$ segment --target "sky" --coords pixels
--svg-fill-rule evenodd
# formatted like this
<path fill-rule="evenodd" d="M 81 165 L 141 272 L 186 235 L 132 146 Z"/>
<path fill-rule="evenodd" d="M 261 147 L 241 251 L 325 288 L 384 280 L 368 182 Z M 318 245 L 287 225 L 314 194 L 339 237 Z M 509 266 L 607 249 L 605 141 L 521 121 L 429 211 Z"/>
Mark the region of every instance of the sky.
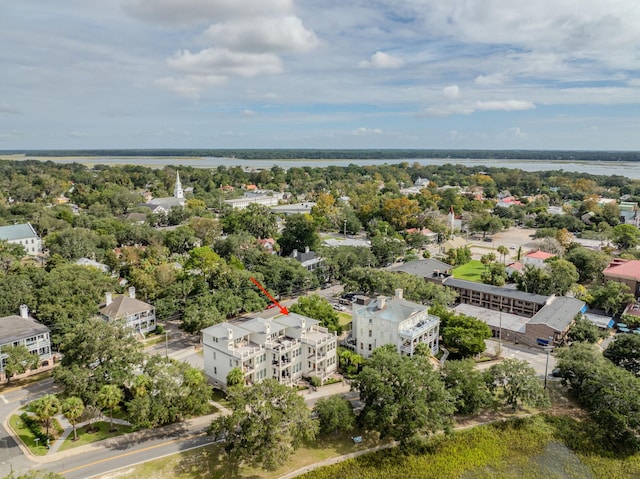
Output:
<path fill-rule="evenodd" d="M 328 148 L 640 150 L 640 1 L 634 0 L 86 0 L 4 0 L 0 4 L 0 149 L 203 148 Z"/>

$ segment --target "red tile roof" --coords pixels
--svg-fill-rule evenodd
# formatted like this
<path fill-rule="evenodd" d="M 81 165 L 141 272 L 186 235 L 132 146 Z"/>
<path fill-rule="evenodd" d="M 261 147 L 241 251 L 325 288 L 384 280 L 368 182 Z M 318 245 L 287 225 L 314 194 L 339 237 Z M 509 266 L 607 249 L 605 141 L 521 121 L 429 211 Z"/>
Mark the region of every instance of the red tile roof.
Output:
<path fill-rule="evenodd" d="M 554 254 L 541 251 L 536 251 L 527 254 L 526 257 L 544 260 L 557 256 Z"/>
<path fill-rule="evenodd" d="M 631 260 L 623 261 L 619 259 L 614 259 L 610 264 L 603 272 L 604 276 L 640 281 L 640 260 Z"/>

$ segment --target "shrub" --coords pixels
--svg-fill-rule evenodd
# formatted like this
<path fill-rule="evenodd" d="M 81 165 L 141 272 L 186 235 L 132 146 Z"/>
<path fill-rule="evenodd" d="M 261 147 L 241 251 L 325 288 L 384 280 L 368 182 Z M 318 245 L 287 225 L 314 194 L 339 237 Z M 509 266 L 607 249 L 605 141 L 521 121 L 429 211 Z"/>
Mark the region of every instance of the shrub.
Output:
<path fill-rule="evenodd" d="M 322 382 L 320 378 L 316 376 L 312 376 L 309 381 L 311 386 L 316 387 L 317 387 L 321 386 Z"/>
<path fill-rule="evenodd" d="M 36 438 L 40 441 L 42 445 L 47 445 L 47 438 L 46 434 L 42 430 L 42 428 L 38 420 L 30 416 L 25 412 L 20 415 L 21 419 L 34 436 Z"/>

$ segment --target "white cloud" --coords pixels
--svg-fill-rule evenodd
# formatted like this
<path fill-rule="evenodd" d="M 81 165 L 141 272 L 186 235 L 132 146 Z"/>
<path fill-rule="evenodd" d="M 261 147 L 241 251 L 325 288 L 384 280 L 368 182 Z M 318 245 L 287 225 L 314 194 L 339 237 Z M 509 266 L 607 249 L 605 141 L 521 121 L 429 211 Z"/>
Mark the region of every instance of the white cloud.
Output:
<path fill-rule="evenodd" d="M 257 112 L 253 110 L 249 109 L 245 109 L 242 111 L 242 115 L 248 117 L 256 116 L 257 114 Z"/>
<path fill-rule="evenodd" d="M 370 136 L 375 135 L 375 136 L 384 134 L 382 130 L 377 128 L 370 128 L 360 127 L 355 130 L 352 134 L 356 136 Z"/>
<path fill-rule="evenodd" d="M 506 78 L 504 74 L 500 72 L 487 75 L 478 75 L 474 80 L 475 83 L 479 85 L 500 85 L 505 82 Z"/>
<path fill-rule="evenodd" d="M 123 0 L 123 8 L 136 17 L 150 22 L 173 27 L 197 26 L 215 22 L 219 22 L 240 17 L 251 17 L 261 15 L 289 14 L 293 9 L 293 0 L 155 0 Z"/>
<path fill-rule="evenodd" d="M 460 96 L 460 90 L 458 86 L 456 85 L 452 85 L 444 88 L 443 91 L 444 96 L 451 99 L 454 99 Z"/>
<path fill-rule="evenodd" d="M 279 52 L 288 51 L 307 51 L 313 49 L 320 43 L 314 32 L 305 28 L 299 17 L 288 15 L 290 16 L 259 18 L 261 17 L 242 18 L 212 25 L 204 32 L 203 38 L 215 44 L 234 50 L 253 52 L 275 51 Z"/>
<path fill-rule="evenodd" d="M 529 101 L 515 100 L 510 100 L 498 101 L 493 100 L 489 101 L 477 101 L 475 104 L 475 108 L 479 110 L 491 110 L 512 111 L 527 110 L 535 108 L 535 104 Z"/>
<path fill-rule="evenodd" d="M 422 109 L 420 113 L 426 116 L 447 116 L 459 114 L 468 115 L 474 112 L 474 108 L 467 104 L 450 104 L 446 105 L 433 105 L 429 107 Z"/>
<path fill-rule="evenodd" d="M 519 138 L 526 138 L 527 136 L 521 129 L 520 127 L 512 127 L 507 130 L 507 136 L 508 136 Z"/>
<path fill-rule="evenodd" d="M 252 53 L 236 52 L 222 48 L 208 48 L 195 53 L 185 50 L 179 52 L 167 60 L 168 65 L 175 71 L 186 74 L 222 77 L 232 76 L 253 77 L 259 75 L 279 74 L 282 70 L 282 60 L 277 56 L 270 53 Z"/>
<path fill-rule="evenodd" d="M 371 55 L 370 60 L 360 61 L 360 67 L 365 68 L 390 69 L 400 68 L 404 64 L 404 60 L 401 58 L 393 56 L 387 53 L 381 51 L 377 51 L 377 52 Z"/>

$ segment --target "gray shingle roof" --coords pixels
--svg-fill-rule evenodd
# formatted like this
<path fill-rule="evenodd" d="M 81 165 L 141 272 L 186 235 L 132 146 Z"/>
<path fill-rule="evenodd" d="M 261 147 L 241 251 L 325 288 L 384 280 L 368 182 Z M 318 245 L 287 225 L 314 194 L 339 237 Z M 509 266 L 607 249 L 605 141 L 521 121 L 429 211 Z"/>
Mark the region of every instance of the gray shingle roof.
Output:
<path fill-rule="evenodd" d="M 584 302 L 574 298 L 559 296 L 551 298 L 548 304 L 539 311 L 529 320 L 528 324 L 545 324 L 555 330 L 561 332 L 565 331 L 574 319 L 577 314 L 581 311 L 585 304 Z"/>
<path fill-rule="evenodd" d="M 514 289 L 501 287 L 465 280 L 458 279 L 451 277 L 443 281 L 443 285 L 455 288 L 467 289 L 471 290 L 515 299 L 519 300 L 532 302 L 538 304 L 542 304 L 546 303 L 548 296 L 525 292 Z"/>
<path fill-rule="evenodd" d="M 452 269 L 452 266 L 448 264 L 435 259 L 428 259 L 411 261 L 400 265 L 389 268 L 389 271 L 398 272 L 402 272 L 424 278 L 433 276 L 434 271 L 444 272 Z"/>
<path fill-rule="evenodd" d="M 9 316 L 0 318 L 0 344 L 8 344 L 32 336 L 49 332 L 49 328 L 31 318 L 23 318 L 18 315 Z"/>
<path fill-rule="evenodd" d="M 144 302 L 137 299 L 122 295 L 117 297 L 107 306 L 100 309 L 100 313 L 112 320 L 123 319 L 130 315 L 147 311 L 152 309 L 152 306 Z"/>

